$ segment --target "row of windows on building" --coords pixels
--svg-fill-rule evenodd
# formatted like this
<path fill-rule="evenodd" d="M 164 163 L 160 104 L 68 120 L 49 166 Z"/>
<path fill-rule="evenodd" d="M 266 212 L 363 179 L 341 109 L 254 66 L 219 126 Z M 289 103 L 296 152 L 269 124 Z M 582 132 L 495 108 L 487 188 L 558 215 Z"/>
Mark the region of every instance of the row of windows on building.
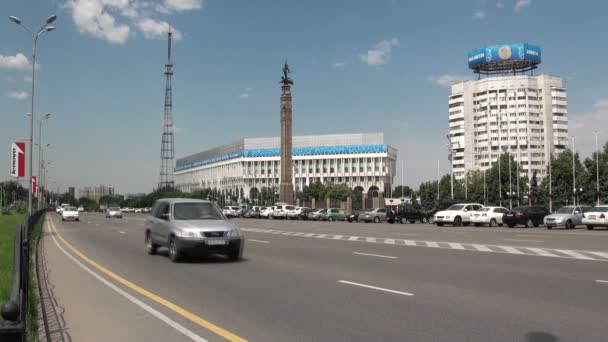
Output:
<path fill-rule="evenodd" d="M 310 185 L 318 182 L 338 184 L 352 184 L 356 183 L 358 184 L 373 183 L 377 184 L 381 181 L 382 177 L 378 176 L 352 176 L 350 177 L 295 177 L 294 183 L 297 187 L 301 188 L 306 185 Z M 251 187 L 264 186 L 278 186 L 280 182 L 279 178 L 268 178 L 270 179 L 248 180 L 244 180 L 244 183 Z"/>
<path fill-rule="evenodd" d="M 351 158 L 303 160 L 297 160 L 293 162 L 295 174 L 316 173 L 355 172 L 373 172 L 386 172 L 386 163 L 385 158 L 374 157 L 374 158 L 369 157 L 367 158 Z M 278 173 L 280 161 L 250 161 L 243 164 L 243 168 L 246 175 L 271 174 L 274 169 L 274 174 Z"/>

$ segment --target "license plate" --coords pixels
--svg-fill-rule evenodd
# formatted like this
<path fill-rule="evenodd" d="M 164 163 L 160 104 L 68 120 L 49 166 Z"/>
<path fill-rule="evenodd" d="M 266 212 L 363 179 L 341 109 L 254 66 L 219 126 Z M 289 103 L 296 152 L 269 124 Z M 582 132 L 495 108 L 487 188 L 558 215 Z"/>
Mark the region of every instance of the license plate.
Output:
<path fill-rule="evenodd" d="M 508 216 L 513 216 L 515 214 L 510 213 L 508 214 L 506 215 Z"/>
<path fill-rule="evenodd" d="M 591 215 L 590 214 L 589 219 L 596 219 L 596 216 L 595 215 Z"/>
<path fill-rule="evenodd" d="M 206 244 L 209 245 L 227 245 L 228 243 L 228 241 L 224 239 L 208 239 L 210 240 L 206 240 Z"/>

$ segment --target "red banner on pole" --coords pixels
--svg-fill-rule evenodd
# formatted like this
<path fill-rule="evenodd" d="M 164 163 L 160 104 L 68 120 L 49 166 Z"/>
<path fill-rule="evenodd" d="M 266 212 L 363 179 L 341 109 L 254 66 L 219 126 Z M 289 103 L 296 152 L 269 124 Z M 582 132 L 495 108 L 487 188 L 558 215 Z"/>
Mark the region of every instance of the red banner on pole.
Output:
<path fill-rule="evenodd" d="M 37 185 L 37 178 L 36 176 L 32 176 L 32 193 L 34 197 L 37 197 L 38 190 Z"/>
<path fill-rule="evenodd" d="M 11 146 L 10 165 L 10 171 L 11 171 L 10 175 L 13 177 L 25 177 L 25 158 L 26 144 L 23 142 L 13 142 Z"/>

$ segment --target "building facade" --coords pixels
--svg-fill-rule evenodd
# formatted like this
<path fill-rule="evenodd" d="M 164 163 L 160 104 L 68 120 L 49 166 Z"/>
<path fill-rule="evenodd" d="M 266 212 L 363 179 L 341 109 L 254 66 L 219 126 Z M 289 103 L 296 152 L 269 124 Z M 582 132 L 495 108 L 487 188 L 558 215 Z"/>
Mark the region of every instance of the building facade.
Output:
<path fill-rule="evenodd" d="M 68 187 L 68 194 L 73 198 L 75 198 L 75 188 L 73 187 Z"/>
<path fill-rule="evenodd" d="M 566 91 L 561 78 L 547 75 L 517 75 L 515 76 L 495 76 L 482 79 L 462 82 L 451 86 L 452 93 L 449 99 L 449 133 L 452 150 L 452 165 L 455 178 L 462 179 L 468 171 L 488 169 L 497 162 L 500 153 L 509 152 L 521 165 L 521 175 L 531 177 L 536 170 L 539 180 L 547 176 L 547 167 L 551 155 L 563 151 L 568 144 L 568 124 Z"/>
<path fill-rule="evenodd" d="M 293 136 L 293 182 L 296 193 L 306 186 L 318 181 L 323 183 L 346 184 L 353 189 L 365 192 L 376 191 L 386 191 L 391 187 L 396 168 L 397 150 L 384 143 L 384 133 L 370 133 L 368 134 L 349 134 L 302 136 Z M 280 181 L 280 138 L 246 138 L 233 143 L 185 157 L 177 160 L 175 172 L 176 187 L 182 191 L 192 191 L 206 188 L 215 189 L 225 196 L 232 196 L 240 199 L 249 198 L 253 189 L 259 190 L 263 187 L 274 189 L 278 194 Z"/>
<path fill-rule="evenodd" d="M 102 197 L 115 195 L 114 187 L 111 185 L 99 185 L 92 187 L 84 187 L 79 190 L 79 198 L 87 198 L 95 201 L 99 203 L 99 201 Z"/>

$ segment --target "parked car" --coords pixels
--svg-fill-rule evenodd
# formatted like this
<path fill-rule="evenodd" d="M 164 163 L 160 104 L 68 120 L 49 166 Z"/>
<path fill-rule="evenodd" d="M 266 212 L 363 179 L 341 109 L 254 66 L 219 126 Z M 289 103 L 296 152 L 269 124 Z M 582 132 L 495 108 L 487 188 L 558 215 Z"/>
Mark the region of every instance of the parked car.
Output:
<path fill-rule="evenodd" d="M 77 221 L 79 221 L 79 213 L 76 207 L 64 207 L 61 213 L 62 219 L 62 221 L 72 220 Z"/>
<path fill-rule="evenodd" d="M 503 224 L 502 218 L 509 210 L 503 207 L 484 207 L 472 213 L 470 220 L 475 226 L 487 225 L 491 227 L 502 226 Z"/>
<path fill-rule="evenodd" d="M 378 223 L 382 221 L 386 221 L 387 219 L 387 209 L 383 208 L 376 208 L 369 211 L 363 213 L 359 215 L 358 220 L 358 221 L 367 222 L 365 223 L 371 222 Z"/>
<path fill-rule="evenodd" d="M 156 254 L 158 246 L 167 246 L 169 250 L 169 258 L 175 263 L 190 252 L 196 252 L 209 254 L 216 253 L 225 254 L 230 260 L 235 261 L 242 258 L 244 245 L 244 240 L 239 229 L 228 221 L 219 209 L 211 201 L 190 199 L 163 199 L 156 201 L 152 214 L 147 216 L 145 223 L 145 232 L 146 250 L 148 254 Z"/>
<path fill-rule="evenodd" d="M 298 220 L 307 220 L 309 219 L 308 214 L 312 212 L 318 210 L 316 209 L 309 208 L 305 207 L 304 206 L 298 215 Z"/>
<path fill-rule="evenodd" d="M 272 217 L 274 219 L 283 219 L 287 218 L 288 212 L 295 209 L 295 206 L 287 205 L 277 205 L 273 212 Z"/>
<path fill-rule="evenodd" d="M 322 221 L 345 221 L 346 219 L 346 214 L 343 209 L 334 208 L 330 208 L 326 210 L 325 214 L 322 215 L 318 218 Z"/>
<path fill-rule="evenodd" d="M 300 216 L 302 212 L 310 208 L 297 206 L 292 210 L 288 212 L 287 217 L 289 219 L 295 220 L 300 219 Z"/>
<path fill-rule="evenodd" d="M 389 222 L 390 223 L 398 222 L 404 224 L 407 222 L 412 223 L 418 222 L 423 223 L 428 223 L 428 217 L 426 213 L 413 207 L 412 205 L 400 205 L 396 206 L 392 213 L 393 217 Z"/>
<path fill-rule="evenodd" d="M 272 216 L 273 208 L 274 207 L 265 207 L 260 210 L 260 218 L 267 218 L 267 219 L 271 217 Z"/>
<path fill-rule="evenodd" d="M 358 222 L 358 219 L 361 214 L 372 210 L 374 209 L 372 209 L 366 208 L 368 209 L 361 209 L 354 212 L 348 215 L 347 216 L 347 221 L 352 223 L 353 222 Z"/>
<path fill-rule="evenodd" d="M 142 213 L 143 209 L 141 208 L 135 208 L 134 211 L 136 213 Z"/>
<path fill-rule="evenodd" d="M 320 216 L 324 215 L 326 213 L 327 209 L 315 209 L 315 210 L 308 213 L 308 220 L 312 220 L 315 221 L 320 220 Z"/>
<path fill-rule="evenodd" d="M 504 224 L 511 228 L 517 225 L 523 225 L 526 227 L 537 227 L 542 224 L 544 217 L 548 215 L 549 213 L 545 208 L 537 206 L 523 206 L 514 208 L 504 214 L 502 219 Z"/>
<path fill-rule="evenodd" d="M 79 206 L 77 210 L 79 212 L 84 212 L 84 207 L 83 206 Z"/>
<path fill-rule="evenodd" d="M 242 209 L 238 206 L 225 206 L 221 213 L 225 214 L 223 215 L 229 218 L 234 217 L 240 217 L 242 213 Z"/>
<path fill-rule="evenodd" d="M 445 210 L 437 212 L 434 216 L 434 221 L 437 226 L 442 226 L 445 224 L 451 224 L 454 226 L 469 225 L 471 222 L 470 218 L 472 213 L 484 207 L 482 204 L 476 203 L 462 203 L 460 204 L 455 204 L 451 206 Z"/>
<path fill-rule="evenodd" d="M 608 205 L 601 205 L 590 209 L 589 211 L 585 213 L 582 222 L 586 226 L 588 230 L 592 230 L 596 227 L 608 227 Z"/>
<path fill-rule="evenodd" d="M 578 225 L 582 225 L 583 214 L 591 210 L 591 207 L 587 205 L 579 205 L 577 206 L 565 206 L 559 209 L 554 213 L 544 217 L 544 223 L 547 229 L 551 229 L 554 227 L 563 227 L 566 229 L 573 229 Z"/>
<path fill-rule="evenodd" d="M 434 217 L 437 212 L 445 210 L 455 204 L 459 203 L 455 201 L 442 201 L 438 203 L 431 209 L 429 210 L 422 210 L 422 212 L 426 214 L 428 218 L 429 223 L 433 224 L 435 223 L 434 218 Z"/>
<path fill-rule="evenodd" d="M 107 209 L 106 210 L 105 218 L 121 218 L 122 220 L 122 211 L 117 207 L 111 207 Z"/>

